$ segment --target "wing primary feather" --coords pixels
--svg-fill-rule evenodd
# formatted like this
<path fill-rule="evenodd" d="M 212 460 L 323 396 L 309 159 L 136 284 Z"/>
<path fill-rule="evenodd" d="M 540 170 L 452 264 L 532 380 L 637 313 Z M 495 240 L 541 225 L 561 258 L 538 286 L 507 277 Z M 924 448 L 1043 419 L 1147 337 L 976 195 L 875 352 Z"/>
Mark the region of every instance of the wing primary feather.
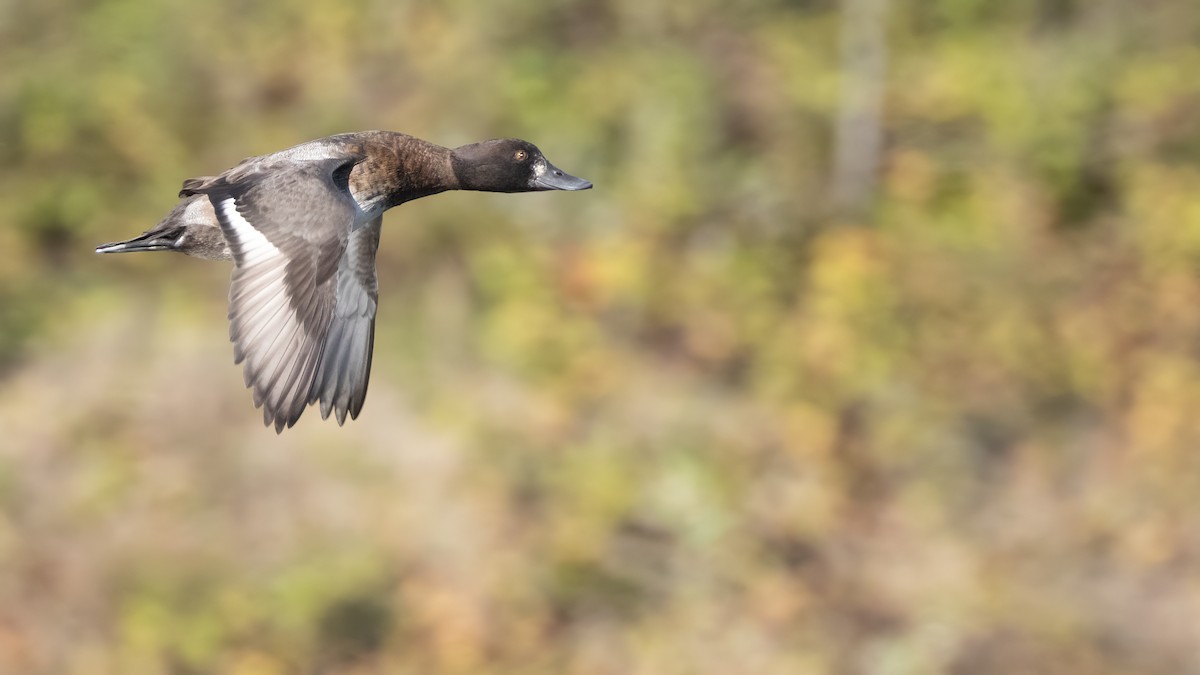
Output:
<path fill-rule="evenodd" d="M 353 396 L 351 402 L 350 413 L 351 419 L 356 419 L 361 411 L 364 404 L 368 387 L 373 358 L 374 326 L 374 321 L 370 320 L 368 329 L 369 333 L 367 340 L 367 347 L 364 360 L 362 364 L 360 373 L 361 384 Z"/>

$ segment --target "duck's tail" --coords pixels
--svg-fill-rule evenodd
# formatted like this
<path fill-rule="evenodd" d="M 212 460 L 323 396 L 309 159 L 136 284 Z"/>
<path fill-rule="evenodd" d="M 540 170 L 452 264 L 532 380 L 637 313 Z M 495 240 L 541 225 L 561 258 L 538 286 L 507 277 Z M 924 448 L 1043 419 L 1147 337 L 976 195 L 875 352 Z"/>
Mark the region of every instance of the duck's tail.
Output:
<path fill-rule="evenodd" d="M 101 245 L 95 249 L 95 253 L 115 253 L 148 251 L 175 250 L 183 236 L 185 229 L 182 225 L 176 227 L 151 230 L 129 240 Z"/>

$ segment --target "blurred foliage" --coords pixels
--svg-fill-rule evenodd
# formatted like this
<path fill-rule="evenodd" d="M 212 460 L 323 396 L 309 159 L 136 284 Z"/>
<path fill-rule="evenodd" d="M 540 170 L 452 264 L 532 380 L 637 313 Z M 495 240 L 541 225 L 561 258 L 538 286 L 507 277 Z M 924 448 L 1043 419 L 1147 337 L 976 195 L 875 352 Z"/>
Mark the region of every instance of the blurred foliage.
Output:
<path fill-rule="evenodd" d="M 1200 458 L 1200 56 L 1200 14 L 1189 0 L 931 0 L 886 2 L 886 62 L 878 193 L 857 212 L 830 207 L 834 130 L 847 73 L 839 43 L 846 8 L 831 0 L 659 0 L 207 2 L 110 0 L 0 0 L 0 594 L 0 671 L 26 673 L 1107 673 L 1200 671 Z M 389 215 L 379 261 L 382 288 L 372 392 L 361 419 L 341 429 L 312 412 L 281 438 L 261 428 L 225 338 L 227 267 L 168 255 L 93 256 L 92 246 L 141 233 L 171 207 L 180 180 L 332 132 L 395 128 L 448 146 L 500 135 L 530 138 L 558 165 L 597 184 L 587 194 L 454 194 L 408 204 Z"/>

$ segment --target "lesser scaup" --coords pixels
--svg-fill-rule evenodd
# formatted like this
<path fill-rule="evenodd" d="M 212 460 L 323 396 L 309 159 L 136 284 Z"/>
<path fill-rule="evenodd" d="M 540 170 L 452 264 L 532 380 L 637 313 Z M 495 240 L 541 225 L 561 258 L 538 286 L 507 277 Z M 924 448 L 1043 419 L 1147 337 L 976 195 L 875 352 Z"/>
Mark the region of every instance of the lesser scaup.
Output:
<path fill-rule="evenodd" d="M 560 171 L 531 143 L 517 139 L 490 140 L 450 149 L 398 132 L 372 131 L 329 136 L 268 155 L 249 158 L 218 176 L 184 180 L 180 203 L 154 228 L 133 239 L 97 247 L 97 253 L 168 250 L 202 258 L 235 261 L 228 309 L 236 363 L 244 363 L 244 378 L 264 416 L 264 423 L 279 432 L 295 423 L 308 405 L 319 401 L 323 419 L 333 412 L 339 424 L 358 415 L 365 399 L 371 363 L 377 298 L 375 263 L 383 211 L 405 202 L 449 190 L 511 192 L 589 189 L 592 183 Z"/>

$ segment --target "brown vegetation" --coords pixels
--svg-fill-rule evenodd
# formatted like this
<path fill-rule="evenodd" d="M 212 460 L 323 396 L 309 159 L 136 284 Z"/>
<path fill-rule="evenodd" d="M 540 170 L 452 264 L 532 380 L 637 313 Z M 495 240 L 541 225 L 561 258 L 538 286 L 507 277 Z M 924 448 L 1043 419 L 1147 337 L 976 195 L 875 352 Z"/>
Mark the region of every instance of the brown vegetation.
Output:
<path fill-rule="evenodd" d="M 847 142 L 839 4 L 825 0 L 577 0 L 479 3 L 51 0 L 0 5 L 0 673 L 756 673 L 1179 673 L 1200 671 L 1200 274 L 1200 15 L 1189 0 L 1009 2 L 891 0 L 881 16 L 884 66 L 878 147 L 844 174 L 878 166 L 845 210 L 833 201 L 835 144 Z M 524 136 L 597 188 L 574 196 L 450 194 L 408 204 L 386 216 L 380 259 L 381 305 L 372 388 L 360 420 L 341 428 L 310 413 L 280 437 L 262 427 L 226 341 L 227 266 L 162 254 L 95 257 L 90 247 L 141 232 L 171 207 L 179 182 L 312 137 L 365 128 L 392 128 L 450 146 L 490 136 Z"/>

